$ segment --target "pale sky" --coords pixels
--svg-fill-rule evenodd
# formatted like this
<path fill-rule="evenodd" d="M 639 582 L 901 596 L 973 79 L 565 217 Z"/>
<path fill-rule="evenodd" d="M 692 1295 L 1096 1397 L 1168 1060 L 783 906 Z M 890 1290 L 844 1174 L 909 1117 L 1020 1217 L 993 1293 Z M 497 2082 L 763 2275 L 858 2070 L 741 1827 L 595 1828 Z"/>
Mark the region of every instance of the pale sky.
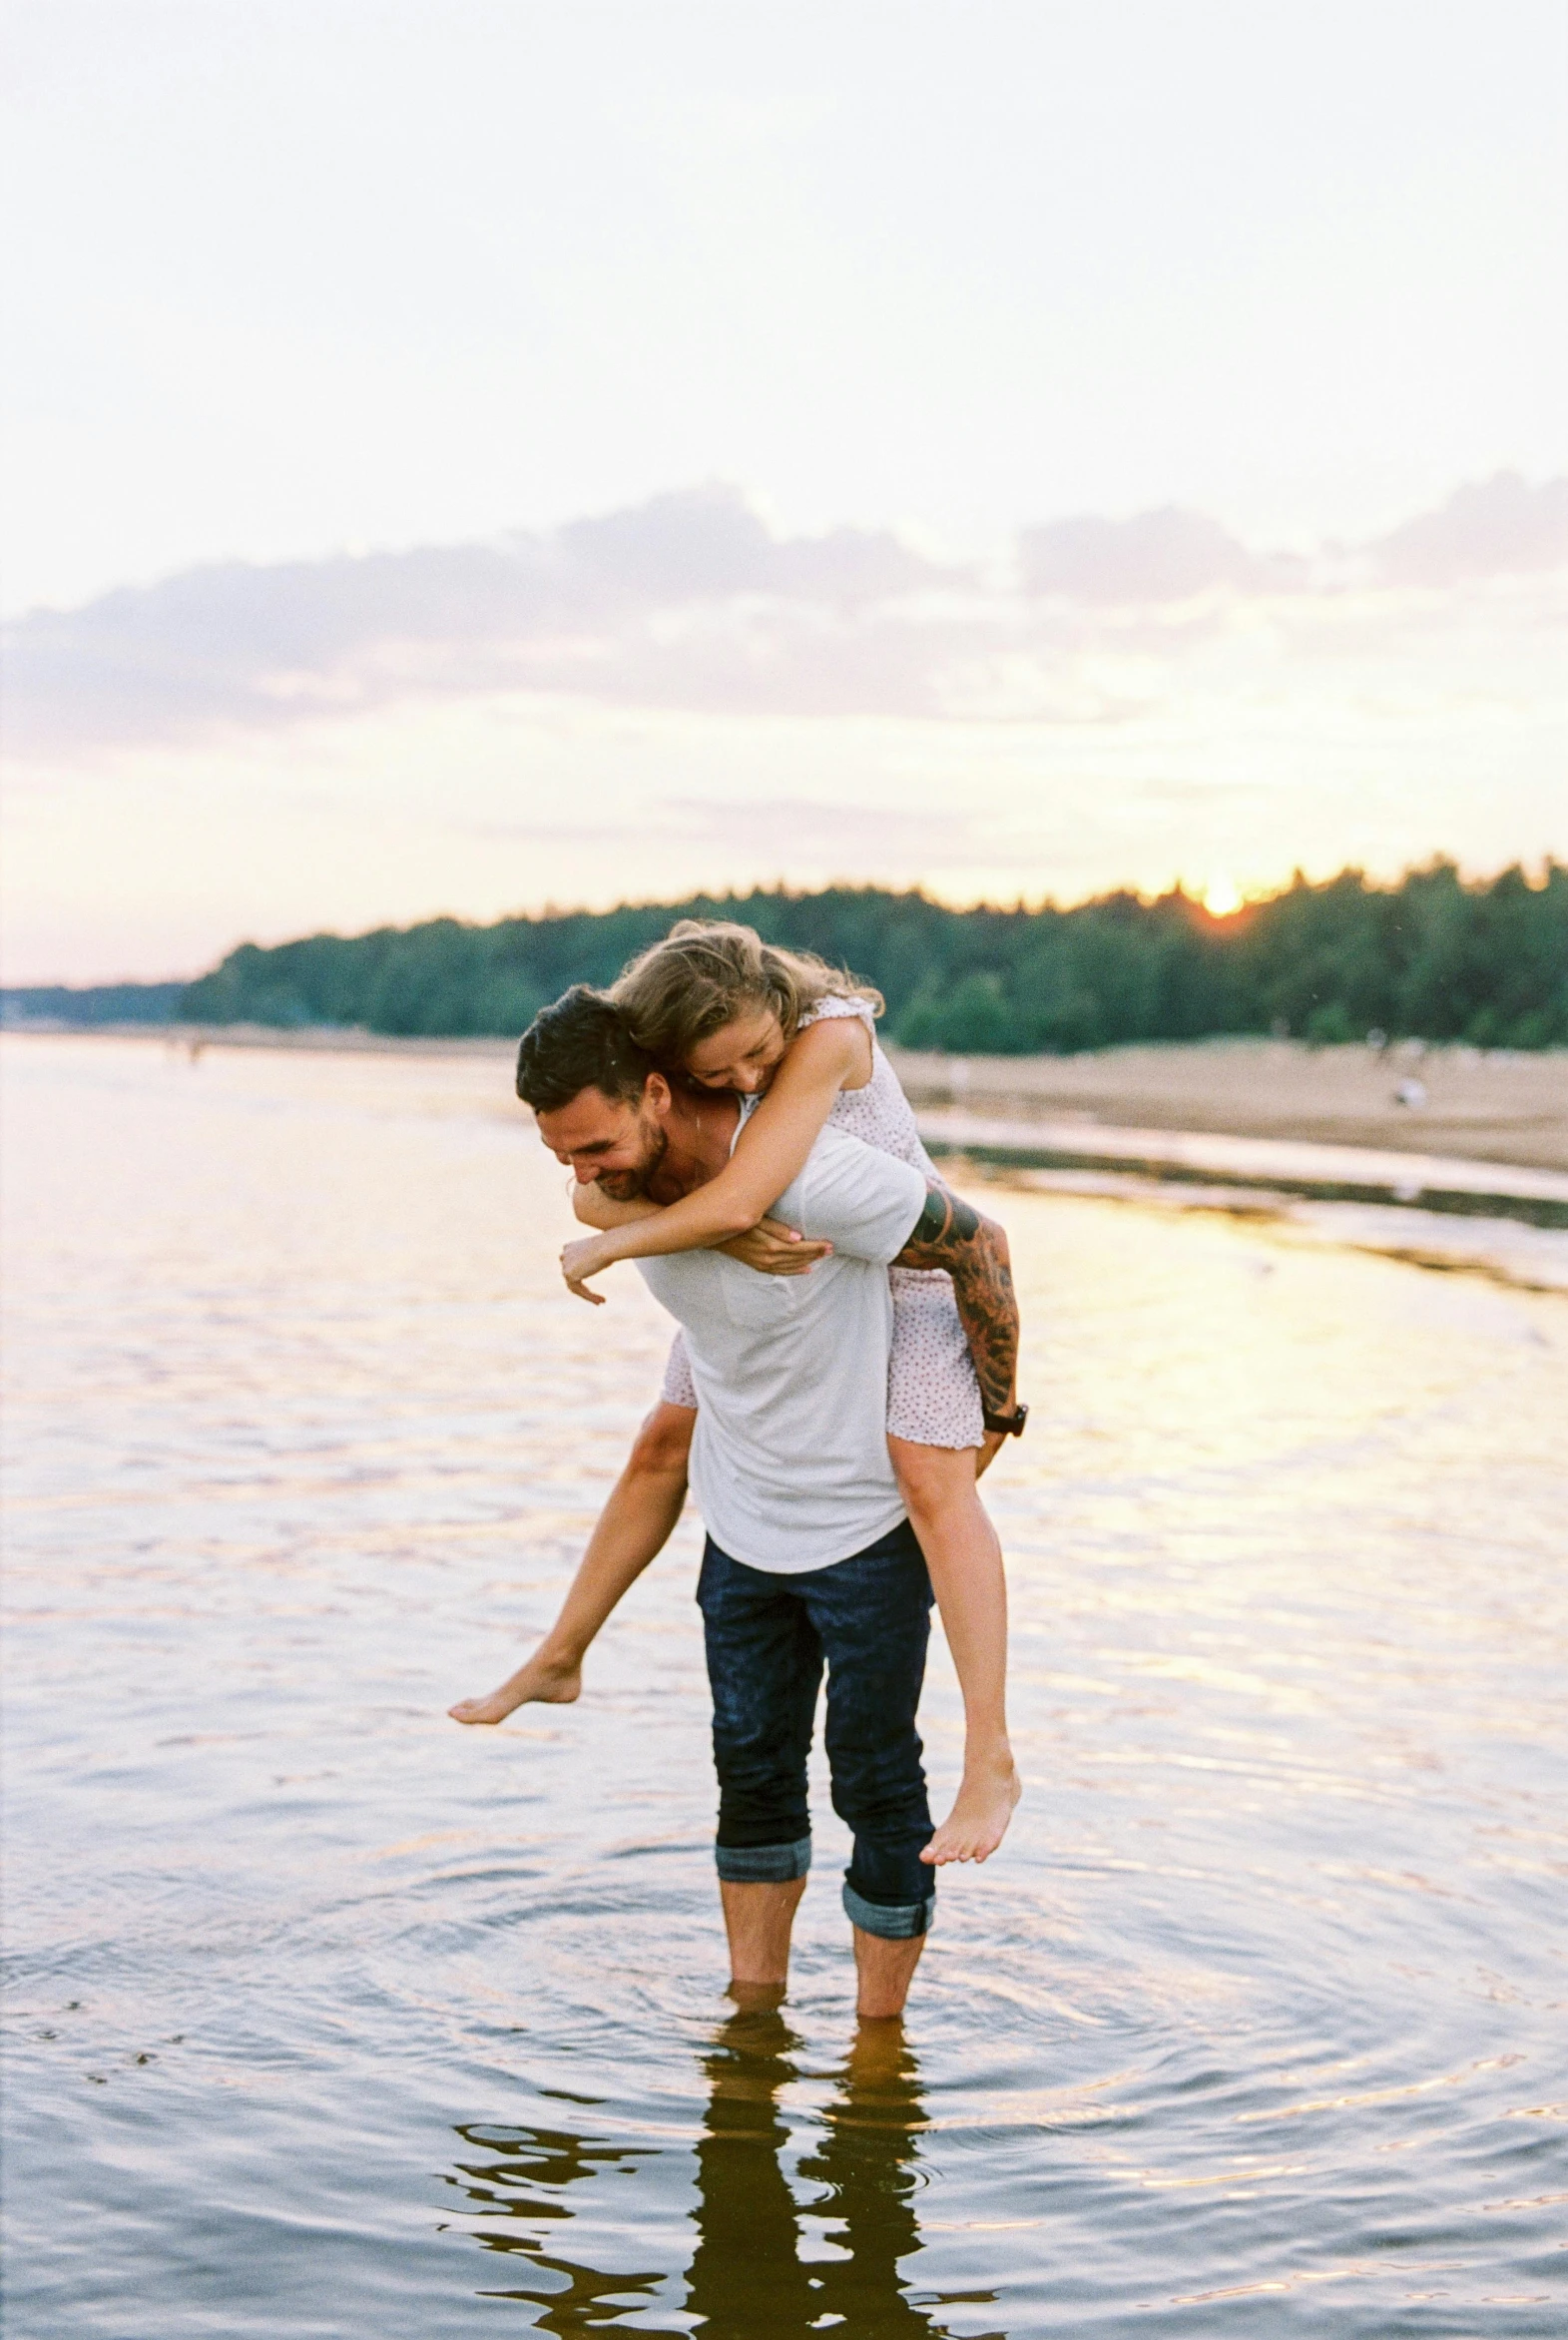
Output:
<path fill-rule="evenodd" d="M 952 897 L 1074 894 L 1119 881 L 1263 884 L 1357 858 L 1384 875 L 1440 849 L 1478 871 L 1568 848 L 1562 761 L 1568 396 L 1563 288 L 1568 16 L 1557 0 L 1113 0 L 489 4 L 379 0 L 10 0 L 4 132 L 8 248 L 5 608 L 35 615 L 13 638 L 7 980 L 194 970 L 243 937 L 786 878 L 919 880 Z"/>

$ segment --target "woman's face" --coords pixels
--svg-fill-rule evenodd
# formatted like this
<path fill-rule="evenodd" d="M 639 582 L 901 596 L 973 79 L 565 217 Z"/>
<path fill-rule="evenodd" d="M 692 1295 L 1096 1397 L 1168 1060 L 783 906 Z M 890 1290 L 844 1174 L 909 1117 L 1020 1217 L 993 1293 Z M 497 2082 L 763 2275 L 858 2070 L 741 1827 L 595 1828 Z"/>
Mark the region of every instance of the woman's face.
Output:
<path fill-rule="evenodd" d="M 706 1088 L 753 1093 L 765 1091 L 786 1048 L 778 1015 L 771 1009 L 749 1008 L 690 1050 L 685 1065 L 692 1079 Z"/>

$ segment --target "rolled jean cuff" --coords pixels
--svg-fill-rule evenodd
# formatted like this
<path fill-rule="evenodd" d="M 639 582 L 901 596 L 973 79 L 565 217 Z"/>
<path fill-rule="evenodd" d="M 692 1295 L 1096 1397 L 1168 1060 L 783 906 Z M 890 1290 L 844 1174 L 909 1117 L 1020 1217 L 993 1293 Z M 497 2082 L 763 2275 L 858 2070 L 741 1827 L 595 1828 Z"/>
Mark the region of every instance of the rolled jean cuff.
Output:
<path fill-rule="evenodd" d="M 935 1892 L 919 1901 L 898 1905 L 869 1903 L 846 1882 L 842 1889 L 843 1907 L 852 1924 L 864 1932 L 888 1940 L 905 1940 L 923 1936 L 929 1929 L 934 1911 Z"/>
<path fill-rule="evenodd" d="M 721 1881 L 746 1884 L 790 1882 L 805 1876 L 811 1865 L 811 1839 L 808 1835 L 789 1843 L 741 1847 L 716 1845 L 716 1860 Z"/>

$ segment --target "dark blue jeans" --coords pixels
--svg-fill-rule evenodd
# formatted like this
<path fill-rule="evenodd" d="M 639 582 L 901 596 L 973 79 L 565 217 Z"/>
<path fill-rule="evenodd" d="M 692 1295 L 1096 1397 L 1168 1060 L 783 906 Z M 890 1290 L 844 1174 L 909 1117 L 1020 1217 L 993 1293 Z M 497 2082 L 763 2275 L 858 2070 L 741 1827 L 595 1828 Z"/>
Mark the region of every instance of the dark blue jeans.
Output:
<path fill-rule="evenodd" d="M 844 1907 L 854 1925 L 887 1939 L 906 1939 L 926 1932 L 934 1905 L 934 1870 L 917 1858 L 932 1831 L 915 1716 L 923 1679 L 932 1591 L 917 1540 L 906 1520 L 865 1550 L 829 1566 L 797 1574 L 771 1573 L 736 1560 L 707 1539 L 698 1590 L 714 1704 L 714 1753 L 720 1788 L 717 1858 L 720 1878 L 737 1883 L 784 1882 L 806 1874 L 811 1851 L 805 1772 L 824 1660 L 827 1672 L 826 1744 L 834 1809 L 854 1833 L 853 1857 L 845 1876 Z"/>

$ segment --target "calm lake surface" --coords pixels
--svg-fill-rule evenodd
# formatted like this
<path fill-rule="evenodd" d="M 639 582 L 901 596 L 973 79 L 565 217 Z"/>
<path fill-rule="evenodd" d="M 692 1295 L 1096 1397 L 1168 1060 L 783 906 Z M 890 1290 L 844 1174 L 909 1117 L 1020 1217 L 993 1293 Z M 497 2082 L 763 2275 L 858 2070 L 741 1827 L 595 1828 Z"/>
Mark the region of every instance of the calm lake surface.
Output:
<path fill-rule="evenodd" d="M 1209 1217 L 1035 1194 L 1000 1195 L 1021 1279 L 1033 1424 L 987 1482 L 1009 1552 L 1015 1611 L 1014 1720 L 1029 1793 L 1002 1853 L 982 1871 L 948 1872 L 904 2036 L 855 2042 L 847 1935 L 836 1892 L 846 1841 L 822 1793 L 790 2002 L 774 2018 L 730 2011 L 710 1847 L 713 1800 L 691 1516 L 602 1641 L 581 1704 L 465 1732 L 442 1709 L 497 1680 L 547 1621 L 657 1379 L 668 1327 L 628 1269 L 590 1312 L 557 1284 L 563 1186 L 492 1059 L 210 1050 L 197 1065 L 152 1041 L 7 1041 L 10 1291 L 8 2340 L 638 2332 L 741 2340 L 897 2335 L 1549 2335 L 1568 2330 L 1568 1777 L 1563 1748 L 1568 1303 Z M 935 1792 L 950 1792 L 960 1748 L 949 1663 L 936 1651 L 923 1714 Z"/>

